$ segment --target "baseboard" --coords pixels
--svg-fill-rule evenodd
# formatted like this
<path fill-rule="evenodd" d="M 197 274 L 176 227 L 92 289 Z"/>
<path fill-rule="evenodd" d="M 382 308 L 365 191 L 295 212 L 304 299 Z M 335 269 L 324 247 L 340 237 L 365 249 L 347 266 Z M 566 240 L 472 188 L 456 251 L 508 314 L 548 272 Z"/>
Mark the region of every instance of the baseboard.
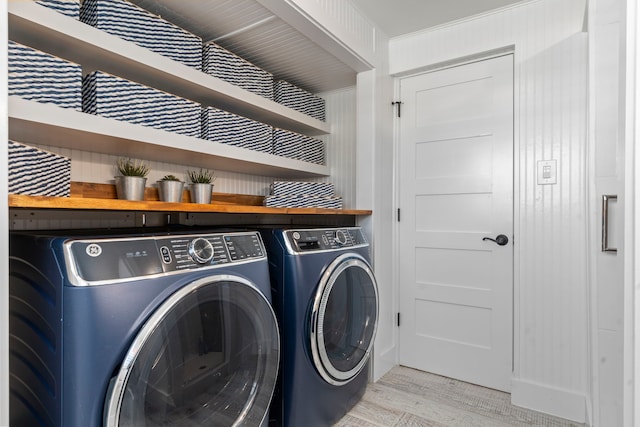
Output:
<path fill-rule="evenodd" d="M 396 358 L 396 346 L 392 346 L 385 350 L 378 352 L 374 347 L 373 358 L 373 368 L 370 377 L 370 379 L 374 382 L 378 381 L 381 377 L 397 365 Z"/>
<path fill-rule="evenodd" d="M 513 405 L 564 418 L 573 421 L 581 423 L 585 423 L 587 410 L 587 400 L 585 395 L 572 391 L 556 388 L 541 384 L 518 379 L 512 380 L 511 401 Z"/>

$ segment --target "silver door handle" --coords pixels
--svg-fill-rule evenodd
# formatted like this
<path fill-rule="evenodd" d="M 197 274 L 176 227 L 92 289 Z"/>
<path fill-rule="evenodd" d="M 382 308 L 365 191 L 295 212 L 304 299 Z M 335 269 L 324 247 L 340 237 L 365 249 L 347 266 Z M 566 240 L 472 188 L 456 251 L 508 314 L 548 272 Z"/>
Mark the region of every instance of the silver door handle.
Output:
<path fill-rule="evenodd" d="M 617 248 L 612 248 L 608 246 L 608 238 L 609 216 L 609 200 L 617 200 L 617 195 L 603 195 L 602 198 L 602 252 L 617 252 Z"/>

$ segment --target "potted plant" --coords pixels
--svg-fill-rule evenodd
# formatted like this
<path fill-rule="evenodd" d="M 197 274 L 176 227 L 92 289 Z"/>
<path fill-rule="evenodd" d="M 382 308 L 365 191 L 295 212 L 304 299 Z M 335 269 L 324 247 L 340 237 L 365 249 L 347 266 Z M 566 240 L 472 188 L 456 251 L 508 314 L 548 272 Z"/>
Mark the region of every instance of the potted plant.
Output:
<path fill-rule="evenodd" d="M 215 180 L 214 172 L 206 169 L 200 168 L 199 171 L 187 171 L 187 175 L 191 183 L 190 188 L 191 201 L 197 203 L 209 204 L 211 202 L 211 198 L 213 183 Z"/>
<path fill-rule="evenodd" d="M 157 182 L 158 186 L 159 197 L 161 201 L 170 202 L 181 202 L 183 193 L 184 186 L 184 182 L 180 181 L 176 176 L 172 175 L 166 175 Z"/>
<path fill-rule="evenodd" d="M 121 174 L 115 176 L 117 198 L 127 200 L 144 200 L 144 195 L 146 180 L 150 168 L 140 160 L 136 160 L 129 158 L 119 158 L 116 163 L 117 171 Z"/>

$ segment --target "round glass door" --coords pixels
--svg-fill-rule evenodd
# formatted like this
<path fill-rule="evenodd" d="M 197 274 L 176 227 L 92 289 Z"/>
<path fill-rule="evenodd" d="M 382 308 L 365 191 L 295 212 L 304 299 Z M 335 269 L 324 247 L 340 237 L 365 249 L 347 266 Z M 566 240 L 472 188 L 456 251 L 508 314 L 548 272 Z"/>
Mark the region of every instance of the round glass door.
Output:
<path fill-rule="evenodd" d="M 162 304 L 145 324 L 131 346 L 116 377 L 112 381 L 105 406 L 105 427 L 175 426 L 260 426 L 267 414 L 277 375 L 279 356 L 279 337 L 276 320 L 268 300 L 250 283 L 240 277 L 221 275 L 201 279 L 183 287 Z"/>
<path fill-rule="evenodd" d="M 311 319 L 311 347 L 314 363 L 320 375 L 328 382 L 335 385 L 343 385 L 352 380 L 364 367 L 368 361 L 377 329 L 378 303 L 377 287 L 374 275 L 367 262 L 357 254 L 345 254 L 335 259 L 322 276 L 314 302 Z"/>

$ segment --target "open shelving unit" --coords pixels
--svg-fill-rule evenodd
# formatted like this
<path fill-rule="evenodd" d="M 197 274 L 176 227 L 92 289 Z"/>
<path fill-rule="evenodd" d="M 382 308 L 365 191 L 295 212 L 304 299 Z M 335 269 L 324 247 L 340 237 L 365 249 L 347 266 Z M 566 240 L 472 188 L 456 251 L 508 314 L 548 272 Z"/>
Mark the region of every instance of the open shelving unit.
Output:
<path fill-rule="evenodd" d="M 205 106 L 212 106 L 280 128 L 312 136 L 331 133 L 331 125 L 136 45 L 33 2 L 8 2 L 8 38 L 81 65 L 84 73 L 99 70 L 197 102 Z M 172 163 L 188 164 L 192 166 L 288 179 L 330 176 L 330 167 L 182 135 L 28 100 L 10 95 L 8 105 L 9 138 L 26 144 L 44 145 Z M 266 208 L 256 201 L 241 197 L 230 202 L 232 194 L 208 205 L 161 202 L 152 197 L 140 202 L 118 200 L 112 195 L 72 192 L 71 197 L 54 197 L 9 195 L 9 208 L 16 209 L 123 211 L 223 213 L 281 215 L 371 215 L 371 210 L 299 208 Z"/>
<path fill-rule="evenodd" d="M 187 164 L 199 167 L 211 168 L 251 174 L 286 178 L 322 176 L 329 175 L 329 167 L 205 140 L 98 116 L 11 96 L 9 100 L 9 137 L 23 143 L 52 145 L 67 148 L 84 150 L 120 156 L 124 155 L 151 160 Z"/>
<path fill-rule="evenodd" d="M 331 125 L 318 120 L 141 47 L 92 27 L 34 2 L 8 2 L 9 39 L 83 65 L 83 71 L 100 70 L 195 101 L 205 106 L 213 106 L 278 127 L 309 135 L 330 134 Z M 18 97 L 9 97 L 9 138 L 25 143 L 51 145 L 115 155 L 122 155 L 244 173 L 283 178 L 298 178 L 328 176 L 331 172 L 329 167 L 173 133 L 22 99 Z"/>
<path fill-rule="evenodd" d="M 82 65 L 85 73 L 95 70 L 99 70 L 189 99 L 207 106 L 213 106 L 278 127 L 309 135 L 327 134 L 331 132 L 330 124 L 316 119 L 175 61 L 125 40 L 119 38 L 33 2 L 25 1 L 16 1 L 8 3 L 8 34 L 10 39 Z"/>

